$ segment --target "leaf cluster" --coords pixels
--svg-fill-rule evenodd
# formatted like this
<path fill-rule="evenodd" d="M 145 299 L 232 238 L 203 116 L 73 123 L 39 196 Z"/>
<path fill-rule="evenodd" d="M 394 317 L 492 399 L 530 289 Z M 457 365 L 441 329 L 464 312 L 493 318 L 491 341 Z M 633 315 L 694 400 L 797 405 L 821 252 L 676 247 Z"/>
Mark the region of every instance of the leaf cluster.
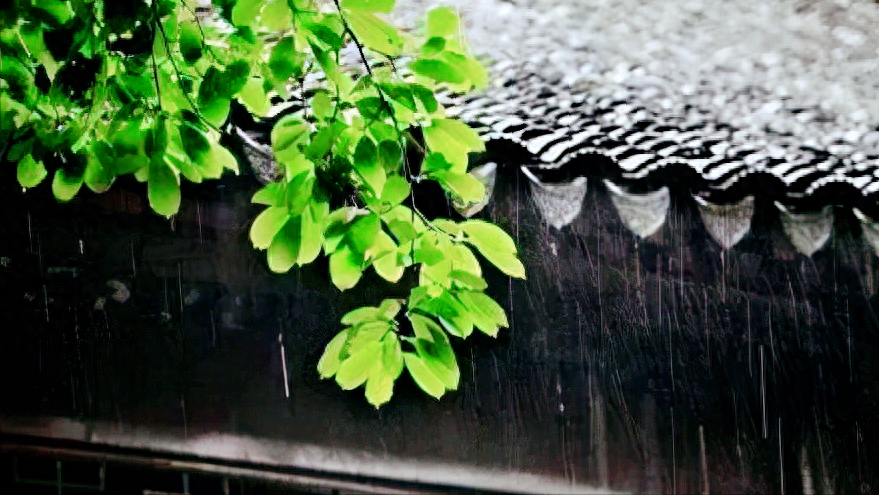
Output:
<path fill-rule="evenodd" d="M 435 180 L 457 204 L 477 204 L 487 197 L 483 183 L 468 171 L 468 155 L 485 149 L 481 138 L 467 125 L 450 117 L 435 96 L 438 91 L 464 92 L 487 85 L 486 70 L 468 50 L 456 13 L 447 7 L 429 11 L 421 36 L 401 32 L 383 17 L 394 7 L 394 0 L 342 0 L 329 4 L 312 0 L 216 0 L 221 22 L 205 22 L 193 0 L 137 0 L 126 2 L 91 0 L 16 0 L 0 10 L 0 142 L 7 143 L 5 160 L 16 164 L 20 186 L 34 188 L 51 176 L 51 188 L 58 201 L 70 201 L 84 185 L 96 193 L 108 190 L 118 176 L 131 175 L 146 184 L 150 205 L 159 215 L 174 216 L 181 202 L 180 184 L 218 178 L 227 170 L 238 173 L 238 159 L 220 143 L 234 101 L 258 118 L 272 113 L 271 99 L 300 99 L 298 107 L 273 124 L 271 150 L 284 177 L 257 190 L 251 201 L 264 206 L 248 233 L 254 248 L 266 251 L 268 268 L 281 274 L 327 255 L 331 282 L 342 291 L 355 287 L 369 268 L 391 283 L 399 283 L 406 270 L 417 270 L 417 283 L 406 300 L 384 300 L 379 306 L 355 309 L 341 320 L 346 327 L 327 346 L 317 370 L 347 390 L 365 385 L 366 399 L 377 407 L 391 399 L 394 382 L 405 368 L 422 390 L 437 398 L 458 386 L 460 374 L 449 337 L 466 338 L 476 329 L 492 336 L 508 324 L 502 307 L 485 294 L 486 284 L 477 254 L 510 277 L 525 278 L 514 241 L 496 225 L 480 220 L 428 219 L 414 207 L 412 182 Z"/>

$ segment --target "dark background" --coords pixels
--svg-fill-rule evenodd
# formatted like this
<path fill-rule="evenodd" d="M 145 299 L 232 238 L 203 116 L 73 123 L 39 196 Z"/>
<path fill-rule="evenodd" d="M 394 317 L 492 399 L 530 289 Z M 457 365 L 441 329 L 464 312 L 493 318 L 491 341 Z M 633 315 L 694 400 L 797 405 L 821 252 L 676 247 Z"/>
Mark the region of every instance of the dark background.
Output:
<path fill-rule="evenodd" d="M 724 256 L 705 230 L 686 187 L 673 187 L 670 213 L 659 233 L 640 241 L 623 226 L 597 176 L 591 176 L 581 215 L 560 232 L 541 222 L 524 179 L 514 167 L 501 167 L 492 202 L 483 213 L 517 238 L 529 280 L 519 282 L 487 269 L 491 294 L 508 309 L 512 326 L 495 340 L 479 334 L 456 344 L 462 375 L 460 388 L 436 401 L 418 390 L 406 374 L 398 381 L 392 401 L 377 412 L 358 391 L 344 393 L 333 381 L 321 381 L 314 368 L 326 342 L 340 329 L 339 317 L 352 308 L 408 292 L 370 274 L 353 290 L 341 294 L 329 284 L 325 261 L 281 276 L 267 272 L 264 254 L 252 249 L 246 231 L 261 207 L 248 204 L 258 184 L 246 175 L 185 189 L 180 213 L 170 222 L 149 211 L 144 185 L 125 181 L 101 196 L 84 191 L 71 204 L 57 205 L 46 184 L 28 193 L 5 185 L 0 193 L 0 398 L 0 434 L 38 431 L 44 437 L 63 436 L 46 418 L 69 418 L 87 427 L 85 437 L 100 445 L 100 431 L 118 431 L 136 447 L 160 452 L 168 446 L 154 438 L 178 439 L 183 452 L 191 440 L 218 433 L 290 444 L 314 444 L 332 451 L 365 451 L 376 457 L 459 464 L 485 470 L 543 474 L 567 483 L 654 493 L 701 493 L 707 478 L 711 493 L 803 491 L 875 493 L 879 410 L 876 259 L 849 210 L 837 209 L 832 239 L 811 258 L 796 253 L 783 234 L 769 199 L 759 197 L 752 230 Z M 445 199 L 428 189 L 423 202 L 443 211 Z M 284 345 L 290 397 L 286 398 L 279 335 Z M 15 184 L 14 167 L 5 166 L 0 184 Z"/>

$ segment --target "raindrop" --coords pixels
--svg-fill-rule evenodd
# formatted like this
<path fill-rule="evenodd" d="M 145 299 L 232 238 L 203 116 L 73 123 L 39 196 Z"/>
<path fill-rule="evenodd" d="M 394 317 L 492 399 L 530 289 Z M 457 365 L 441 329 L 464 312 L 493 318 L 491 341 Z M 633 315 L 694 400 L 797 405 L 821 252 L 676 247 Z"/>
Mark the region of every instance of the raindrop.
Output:
<path fill-rule="evenodd" d="M 762 344 L 759 347 L 760 369 L 760 386 L 762 418 L 762 435 L 763 439 L 766 439 L 768 435 L 767 427 L 766 406 L 765 380 L 764 365 L 764 348 Z"/>
<path fill-rule="evenodd" d="M 782 445 L 782 428 L 781 419 L 779 415 L 778 420 L 778 437 L 779 459 L 780 491 L 781 495 L 784 495 L 785 491 L 784 476 L 784 461 Z"/>
<path fill-rule="evenodd" d="M 680 271 L 679 275 L 680 279 L 680 284 L 681 304 L 685 303 L 684 302 L 684 285 L 683 281 L 684 265 L 684 243 L 683 226 L 683 222 L 679 222 L 679 236 L 681 240 L 680 245 Z"/>
<path fill-rule="evenodd" d="M 860 428 L 859 424 L 856 420 L 855 424 L 856 430 L 856 449 L 857 457 L 858 477 L 859 485 L 863 486 L 862 468 L 861 457 L 861 446 L 863 439 Z"/>
<path fill-rule="evenodd" d="M 807 454 L 805 447 L 802 445 L 800 455 L 800 469 L 803 482 L 803 495 L 814 495 L 814 485 L 811 472 L 811 469 L 808 463 Z"/>
<path fill-rule="evenodd" d="M 707 455 L 704 431 L 704 425 L 700 424 L 698 429 L 699 433 L 701 466 L 702 472 L 703 494 L 706 495 L 710 494 L 710 489 L 708 473 Z"/>
<path fill-rule="evenodd" d="M 286 358 L 285 347 L 283 341 L 283 336 L 281 331 L 278 335 L 278 340 L 280 348 L 280 353 L 282 369 L 284 379 L 284 383 L 285 397 L 289 399 L 290 395 L 288 373 L 286 365 Z"/>
<path fill-rule="evenodd" d="M 130 244 L 131 250 L 132 275 L 134 277 L 138 276 L 137 275 L 137 267 L 135 259 L 134 243 L 132 239 Z"/>
<path fill-rule="evenodd" d="M 777 358 L 774 343 L 774 337 L 772 325 L 772 304 L 770 303 L 768 311 L 768 329 L 772 359 L 772 364 L 777 364 Z"/>
<path fill-rule="evenodd" d="M 33 253 L 34 249 L 33 242 L 32 221 L 31 216 L 29 210 L 27 214 L 28 222 L 28 234 L 30 247 L 30 251 Z"/>
<path fill-rule="evenodd" d="M 182 263 L 178 261 L 178 289 L 180 312 L 180 321 L 183 322 L 184 320 L 184 298 L 182 288 Z"/>
<path fill-rule="evenodd" d="M 188 426 L 186 410 L 184 397 L 182 394 L 180 397 L 180 404 L 183 417 L 184 433 L 184 438 L 188 438 Z M 186 489 L 184 493 L 189 493 Z"/>
<path fill-rule="evenodd" d="M 750 298 L 746 299 L 747 315 L 747 327 L 748 335 L 747 339 L 748 353 L 748 364 L 749 376 L 753 376 L 752 355 L 751 321 Z"/>
<path fill-rule="evenodd" d="M 84 243 L 82 239 L 79 239 L 79 250 L 81 255 L 84 255 Z"/>
<path fill-rule="evenodd" d="M 200 202 L 196 200 L 197 214 L 197 218 L 199 233 L 199 238 L 200 244 L 203 244 L 203 237 L 202 220 L 200 208 Z"/>
<path fill-rule="evenodd" d="M 726 258 L 725 254 L 727 249 L 722 249 L 720 253 L 721 265 L 721 300 L 725 302 L 726 300 L 726 262 L 725 264 Z"/>
<path fill-rule="evenodd" d="M 852 358 L 851 339 L 851 327 L 849 324 L 849 302 L 850 301 L 846 300 L 846 325 L 847 337 L 848 359 L 849 371 L 850 375 L 849 380 L 851 384 L 853 380 Z"/>
<path fill-rule="evenodd" d="M 212 344 L 215 349 L 217 346 L 217 335 L 215 323 L 214 312 L 212 309 L 210 312 L 210 316 L 212 335 Z"/>
<path fill-rule="evenodd" d="M 657 325 L 661 328 L 662 324 L 662 292 L 661 263 L 661 258 L 659 254 L 657 254 L 656 270 L 657 274 L 657 291 L 658 301 L 657 305 L 658 311 L 658 321 Z"/>
<path fill-rule="evenodd" d="M 708 319 L 709 317 L 709 312 L 707 288 L 703 288 L 704 306 L 704 324 L 706 343 L 706 352 L 708 367 L 710 372 L 711 359 L 710 350 L 710 336 Z"/>
<path fill-rule="evenodd" d="M 44 283 L 43 286 L 44 303 L 46 322 L 50 321 L 49 311 L 47 286 Z"/>
<path fill-rule="evenodd" d="M 670 407 L 671 425 L 672 454 L 672 494 L 675 495 L 677 494 L 676 474 L 676 450 L 675 427 L 674 406 Z"/>

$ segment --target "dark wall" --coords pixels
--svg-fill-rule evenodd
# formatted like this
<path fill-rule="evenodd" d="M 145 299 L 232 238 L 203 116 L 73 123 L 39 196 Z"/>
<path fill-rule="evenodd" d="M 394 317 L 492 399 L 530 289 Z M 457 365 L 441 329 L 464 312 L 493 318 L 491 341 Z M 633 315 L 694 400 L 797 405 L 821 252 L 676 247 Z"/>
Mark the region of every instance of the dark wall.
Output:
<path fill-rule="evenodd" d="M 282 276 L 268 273 L 263 255 L 251 249 L 246 230 L 259 210 L 248 203 L 257 184 L 247 177 L 186 189 L 180 213 L 170 222 L 150 212 L 141 183 L 119 183 L 106 195 L 83 194 L 73 203 L 58 206 L 43 187 L 25 194 L 13 187 L 0 191 L 0 314 L 4 323 L 0 343 L 0 415 L 10 418 L 58 416 L 166 431 L 187 438 L 214 431 L 552 475 L 579 482 L 647 492 L 701 492 L 706 477 L 713 493 L 802 491 L 804 463 L 815 490 L 871 493 L 876 490 L 877 380 L 876 257 L 862 239 L 855 220 L 838 214 L 832 240 L 810 259 L 794 252 L 761 202 L 751 232 L 732 251 L 723 254 L 706 232 L 684 191 L 675 189 L 667 223 L 652 238 L 639 241 L 622 225 L 602 186 L 592 180 L 579 218 L 559 232 L 541 222 L 523 178 L 502 167 L 492 202 L 484 213 L 518 238 L 529 279 L 515 282 L 489 270 L 492 295 L 510 311 L 512 326 L 496 340 L 479 335 L 457 344 L 462 370 L 461 387 L 438 402 L 418 391 L 409 378 L 400 379 L 392 402 L 376 412 L 361 395 L 319 380 L 314 367 L 326 342 L 339 330 L 338 318 L 353 307 L 405 292 L 370 275 L 354 290 L 341 294 L 330 286 L 323 263 Z M 284 346 L 290 398 L 285 392 L 279 333 Z"/>

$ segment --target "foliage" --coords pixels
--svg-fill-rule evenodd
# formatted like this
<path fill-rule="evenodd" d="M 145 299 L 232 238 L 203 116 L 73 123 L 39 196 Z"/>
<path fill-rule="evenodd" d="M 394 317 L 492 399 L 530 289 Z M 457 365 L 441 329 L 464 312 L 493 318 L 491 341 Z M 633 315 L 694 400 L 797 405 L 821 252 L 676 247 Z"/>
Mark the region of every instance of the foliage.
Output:
<path fill-rule="evenodd" d="M 342 291 L 354 287 L 370 267 L 383 279 L 398 284 L 407 269 L 418 270 L 417 283 L 406 300 L 384 300 L 379 306 L 358 308 L 342 317 L 345 328 L 329 342 L 317 368 L 347 391 L 365 384 L 366 399 L 377 407 L 391 399 L 395 381 L 405 368 L 423 391 L 437 398 L 458 385 L 460 375 L 449 336 L 465 339 L 476 329 L 492 336 L 508 324 L 503 309 L 484 292 L 487 287 L 476 253 L 511 277 L 525 278 L 513 240 L 497 226 L 481 220 L 428 219 L 414 207 L 411 183 L 435 180 L 459 203 L 477 203 L 485 197 L 484 185 L 467 171 L 468 153 L 485 150 L 482 140 L 467 124 L 448 118 L 434 94 L 439 90 L 462 92 L 487 84 L 486 71 L 467 49 L 455 12 L 445 7 L 429 11 L 421 38 L 399 31 L 381 17 L 393 8 L 394 0 L 344 0 L 331 5 L 312 0 L 215 0 L 228 27 L 203 25 L 189 0 L 103 2 L 96 0 L 16 0 L 0 9 L 0 140 L 7 143 L 5 161 L 17 163 L 17 178 L 23 188 L 33 188 L 51 177 L 51 188 L 58 201 L 70 201 L 84 185 L 96 193 L 108 190 L 117 177 L 130 174 L 146 184 L 150 205 L 159 214 L 170 217 L 180 208 L 182 180 L 198 183 L 238 169 L 237 159 L 219 142 L 234 99 L 259 118 L 269 113 L 271 96 L 302 98 L 302 108 L 279 119 L 271 133 L 271 146 L 284 178 L 255 192 L 252 202 L 267 206 L 253 221 L 249 236 L 255 248 L 266 251 L 268 268 L 280 274 L 328 255 L 331 282 Z M 304 87 L 315 75 L 321 84 Z"/>

